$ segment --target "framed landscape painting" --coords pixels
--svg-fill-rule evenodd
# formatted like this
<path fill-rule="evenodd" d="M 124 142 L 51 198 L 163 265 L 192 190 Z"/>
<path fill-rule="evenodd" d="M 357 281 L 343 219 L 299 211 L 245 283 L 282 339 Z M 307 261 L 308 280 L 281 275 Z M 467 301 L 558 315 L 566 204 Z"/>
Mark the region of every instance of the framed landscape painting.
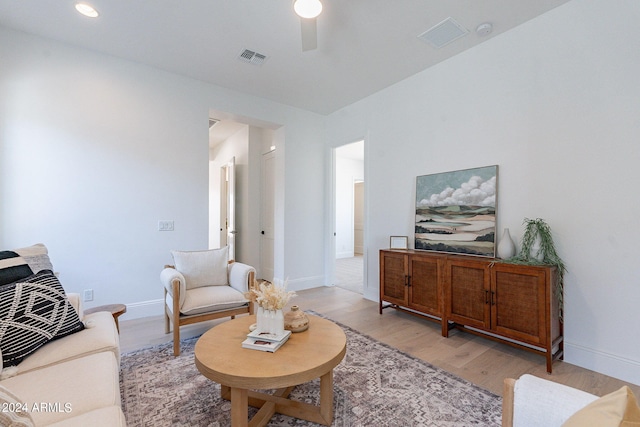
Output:
<path fill-rule="evenodd" d="M 496 245 L 496 214 L 498 165 L 420 176 L 416 180 L 415 249 L 494 257 Z"/>

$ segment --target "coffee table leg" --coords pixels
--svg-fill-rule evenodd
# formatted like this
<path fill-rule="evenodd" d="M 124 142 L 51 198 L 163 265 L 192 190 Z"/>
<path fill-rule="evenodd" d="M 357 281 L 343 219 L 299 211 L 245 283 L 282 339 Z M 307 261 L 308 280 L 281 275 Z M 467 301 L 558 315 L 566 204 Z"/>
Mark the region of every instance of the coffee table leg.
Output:
<path fill-rule="evenodd" d="M 320 377 L 320 414 L 322 418 L 326 421 L 326 425 L 331 425 L 333 422 L 333 413 L 334 409 L 333 404 L 333 370 Z"/>
<path fill-rule="evenodd" d="M 232 387 L 231 390 L 231 427 L 248 427 L 248 390 Z"/>

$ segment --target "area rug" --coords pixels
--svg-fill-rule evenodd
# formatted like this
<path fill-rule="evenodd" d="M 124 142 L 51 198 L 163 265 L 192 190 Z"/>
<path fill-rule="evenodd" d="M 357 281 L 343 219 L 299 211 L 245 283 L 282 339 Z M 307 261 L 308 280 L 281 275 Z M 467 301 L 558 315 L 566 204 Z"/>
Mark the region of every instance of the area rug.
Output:
<path fill-rule="evenodd" d="M 334 403 L 335 413 L 333 426 L 348 427 L 417 426 L 499 426 L 501 422 L 501 398 L 466 381 L 336 322 L 343 328 L 347 337 L 347 352 L 345 358 L 334 370 Z M 172 342 L 122 355 L 120 376 L 122 404 L 128 426 L 191 426 L 224 427 L 230 426 L 230 403 L 220 398 L 220 386 L 201 375 L 194 364 L 194 348 L 197 338 L 182 340 L 180 357 L 173 357 Z M 290 398 L 314 404 L 319 404 L 319 379 L 294 388 Z M 317 426 L 317 424 L 276 414 L 267 426 Z M 250 407 L 249 416 L 257 411 Z"/>

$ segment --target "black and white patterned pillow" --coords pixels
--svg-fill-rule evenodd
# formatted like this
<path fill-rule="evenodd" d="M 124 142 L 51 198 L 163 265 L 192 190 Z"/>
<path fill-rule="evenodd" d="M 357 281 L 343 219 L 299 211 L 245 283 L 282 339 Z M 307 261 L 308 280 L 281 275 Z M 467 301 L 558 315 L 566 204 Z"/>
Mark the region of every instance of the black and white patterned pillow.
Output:
<path fill-rule="evenodd" d="M 44 270 L 29 277 L 16 282 L 0 286 L 0 349 L 2 353 L 2 360 L 5 367 L 19 364 L 26 357 L 51 340 L 59 338 L 82 330 L 84 326 L 75 310 L 68 300 L 62 286 L 51 270 Z"/>
<path fill-rule="evenodd" d="M 0 251 L 0 285 L 8 284 L 28 277 L 42 270 L 53 270 L 51 262 L 48 256 L 48 250 L 44 244 L 36 244 L 31 246 L 7 251 Z"/>

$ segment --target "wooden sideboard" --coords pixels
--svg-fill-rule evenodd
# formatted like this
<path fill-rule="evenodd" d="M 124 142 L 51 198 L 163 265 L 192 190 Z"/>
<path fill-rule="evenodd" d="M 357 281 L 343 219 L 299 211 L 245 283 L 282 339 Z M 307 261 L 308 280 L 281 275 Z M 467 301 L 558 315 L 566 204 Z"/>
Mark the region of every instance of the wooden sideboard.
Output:
<path fill-rule="evenodd" d="M 556 296 L 556 267 L 540 265 L 521 265 L 506 263 L 496 259 L 413 250 L 380 250 L 380 295 L 379 312 L 388 307 L 409 312 L 440 323 L 443 336 L 447 337 L 453 327 L 546 356 L 547 372 L 552 373 L 552 361 L 563 357 L 563 333 L 558 300 Z"/>

